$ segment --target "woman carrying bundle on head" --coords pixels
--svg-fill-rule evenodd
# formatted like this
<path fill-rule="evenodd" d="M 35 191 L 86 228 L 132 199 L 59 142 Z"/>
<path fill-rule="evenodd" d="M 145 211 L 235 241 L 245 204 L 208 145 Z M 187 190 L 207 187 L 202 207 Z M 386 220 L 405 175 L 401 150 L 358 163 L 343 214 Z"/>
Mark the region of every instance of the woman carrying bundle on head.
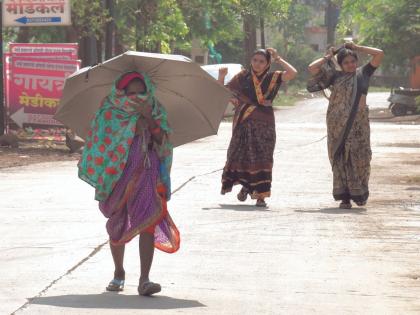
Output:
<path fill-rule="evenodd" d="M 369 113 L 366 101 L 370 78 L 383 59 L 384 54 L 382 50 L 374 48 L 359 46 L 351 42 L 338 49 L 330 48 L 325 56 L 309 64 L 309 70 L 312 76 L 307 84 L 310 92 L 320 91 L 329 88 L 331 92 L 327 114 L 328 148 L 329 157 L 333 173 L 333 195 L 336 201 L 341 201 L 340 208 L 351 209 L 351 199 L 359 206 L 365 206 L 369 195 L 369 188 L 370 164 L 371 158 Z M 358 52 L 372 55 L 370 62 L 358 69 Z M 339 67 L 334 64 L 335 57 Z"/>

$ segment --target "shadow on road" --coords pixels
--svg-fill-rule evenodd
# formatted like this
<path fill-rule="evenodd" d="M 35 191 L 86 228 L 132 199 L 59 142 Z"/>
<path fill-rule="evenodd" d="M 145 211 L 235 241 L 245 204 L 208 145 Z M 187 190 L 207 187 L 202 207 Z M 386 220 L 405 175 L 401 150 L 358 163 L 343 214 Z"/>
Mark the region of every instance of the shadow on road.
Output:
<path fill-rule="evenodd" d="M 104 293 L 102 294 L 80 295 L 67 295 L 57 296 L 41 297 L 33 299 L 30 304 L 33 305 L 47 305 L 59 307 L 77 308 L 118 309 L 159 309 L 163 310 L 172 309 L 207 307 L 200 302 L 193 300 L 178 299 L 165 296 L 146 297 L 142 297 L 138 295 L 126 295 L 110 293 Z"/>
<path fill-rule="evenodd" d="M 267 208 L 257 207 L 254 205 L 247 205 L 229 204 L 219 204 L 220 207 L 210 207 L 202 208 L 202 210 L 219 210 L 223 209 L 223 210 L 242 211 L 271 211 Z"/>
<path fill-rule="evenodd" d="M 336 207 L 332 208 L 324 208 L 316 210 L 295 210 L 295 212 L 304 213 L 317 213 L 334 214 L 339 215 L 346 214 L 365 215 L 366 215 L 367 209 L 363 208 L 341 209 Z"/>

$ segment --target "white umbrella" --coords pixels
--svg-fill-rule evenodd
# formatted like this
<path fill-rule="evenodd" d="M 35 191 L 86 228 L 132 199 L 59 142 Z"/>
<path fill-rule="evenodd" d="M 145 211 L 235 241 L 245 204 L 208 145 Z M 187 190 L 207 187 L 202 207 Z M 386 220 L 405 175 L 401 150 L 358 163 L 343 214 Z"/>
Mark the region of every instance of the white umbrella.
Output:
<path fill-rule="evenodd" d="M 200 66 L 184 56 L 147 53 L 129 51 L 96 66 L 84 68 L 70 76 L 66 80 L 60 105 L 54 118 L 58 120 L 75 131 L 80 137 L 85 138 L 90 127 L 90 123 L 99 107 L 102 100 L 110 93 L 112 85 L 117 78 L 122 74 L 129 71 L 137 71 L 147 73 L 156 87 L 156 98 L 167 110 L 169 123 L 174 132 L 171 137 L 172 144 L 178 146 L 205 137 L 216 134 L 228 103 L 231 93 L 204 71 Z"/>

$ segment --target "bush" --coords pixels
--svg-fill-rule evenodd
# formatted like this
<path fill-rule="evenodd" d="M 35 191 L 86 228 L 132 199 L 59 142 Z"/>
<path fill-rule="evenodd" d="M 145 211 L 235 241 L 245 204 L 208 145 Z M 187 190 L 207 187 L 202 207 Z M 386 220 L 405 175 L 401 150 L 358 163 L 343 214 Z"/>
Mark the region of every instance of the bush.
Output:
<path fill-rule="evenodd" d="M 291 63 L 298 71 L 298 75 L 296 79 L 299 83 L 305 82 L 309 79 L 309 74 L 307 69 L 309 64 L 317 58 L 319 58 L 321 54 L 319 52 L 315 52 L 312 48 L 306 45 L 299 45 L 293 46 L 289 49 L 287 56 L 287 61 Z"/>

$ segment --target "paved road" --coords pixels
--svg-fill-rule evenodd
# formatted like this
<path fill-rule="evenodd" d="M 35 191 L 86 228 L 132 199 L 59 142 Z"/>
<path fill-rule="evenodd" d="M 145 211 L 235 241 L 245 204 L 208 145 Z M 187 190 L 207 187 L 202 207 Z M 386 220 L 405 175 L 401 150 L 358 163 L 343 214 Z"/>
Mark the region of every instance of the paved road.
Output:
<path fill-rule="evenodd" d="M 170 204 L 171 213 L 182 234 L 182 249 L 174 255 L 157 253 L 151 277 L 163 285 L 163 293 L 153 298 L 141 298 L 136 295 L 139 264 L 136 240 L 130 243 L 126 256 L 127 283 L 125 293 L 117 295 L 103 292 L 112 275 L 112 261 L 106 241 L 105 220 L 96 208 L 92 190 L 76 178 L 75 162 L 59 162 L 0 170 L 0 233 L 0 265 L 2 284 L 0 291 L 0 314 L 91 314 L 298 314 L 420 314 L 420 167 L 420 126 L 396 125 L 381 123 L 372 123 L 373 161 L 370 202 L 365 209 L 338 210 L 331 196 L 331 174 L 326 152 L 325 123 L 326 102 L 320 98 L 299 103 L 296 107 L 283 109 L 276 113 L 278 138 L 275 156 L 273 194 L 267 210 L 255 209 L 250 201 L 239 205 L 234 194 L 219 196 L 221 168 L 224 162 L 231 126 L 227 123 L 222 124 L 219 135 L 176 149 L 173 175 L 174 187 L 182 187 L 174 196 Z M 385 94 L 372 94 L 368 101 L 371 107 L 386 107 Z"/>

